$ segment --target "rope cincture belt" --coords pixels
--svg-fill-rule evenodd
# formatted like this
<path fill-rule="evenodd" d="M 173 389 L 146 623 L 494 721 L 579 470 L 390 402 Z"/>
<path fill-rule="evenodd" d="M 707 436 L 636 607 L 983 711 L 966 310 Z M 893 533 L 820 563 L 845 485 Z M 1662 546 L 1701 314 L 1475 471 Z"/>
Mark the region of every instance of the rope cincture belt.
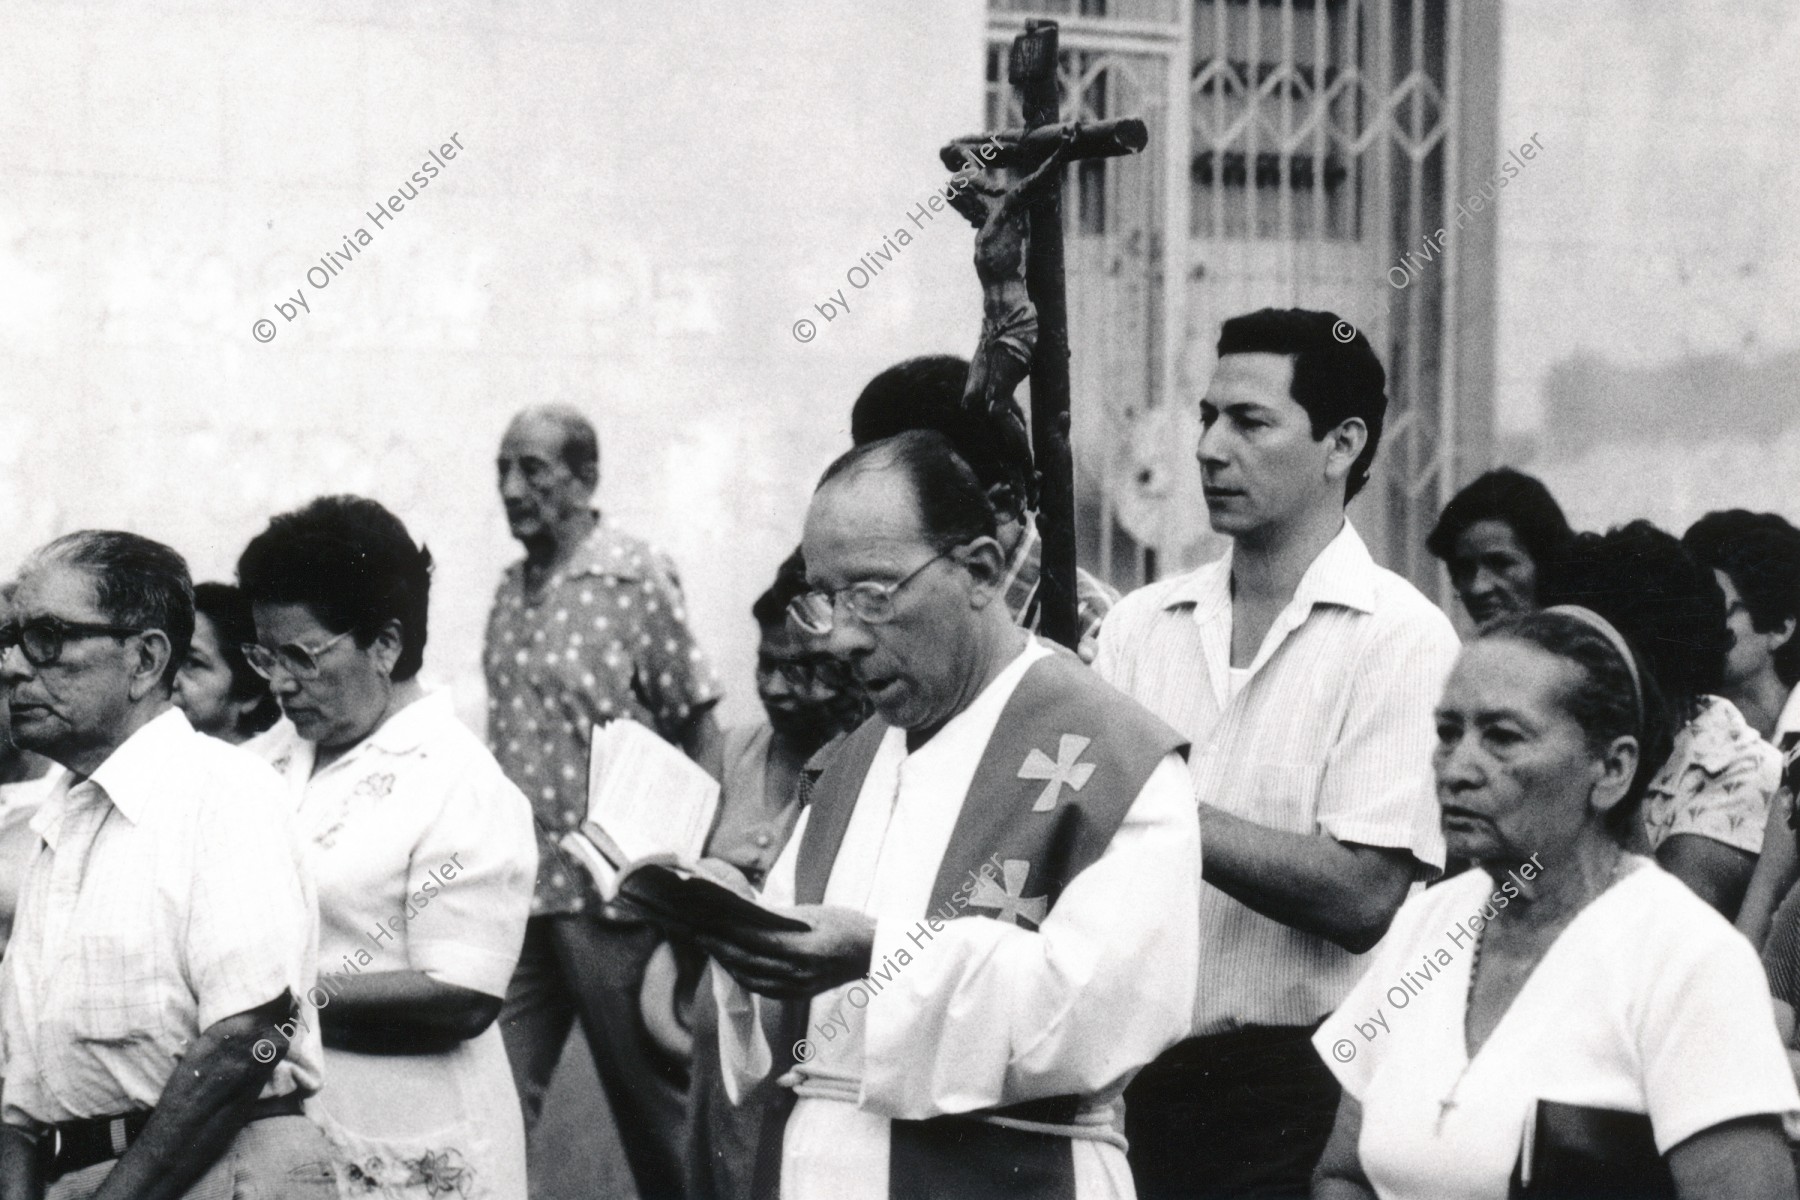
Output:
<path fill-rule="evenodd" d="M 1083 1109 L 1072 1123 L 1039 1122 L 983 1111 L 947 1115 L 1027 1132 L 1104 1142 L 1124 1151 L 1128 1148 L 1126 1139 L 1114 1126 L 1110 1106 Z M 856 1106 L 861 1098 L 860 1078 L 843 1073 L 824 1071 L 809 1067 L 806 1071 L 791 1070 L 777 1079 L 778 1085 L 792 1089 L 798 1098 L 828 1099 Z"/>

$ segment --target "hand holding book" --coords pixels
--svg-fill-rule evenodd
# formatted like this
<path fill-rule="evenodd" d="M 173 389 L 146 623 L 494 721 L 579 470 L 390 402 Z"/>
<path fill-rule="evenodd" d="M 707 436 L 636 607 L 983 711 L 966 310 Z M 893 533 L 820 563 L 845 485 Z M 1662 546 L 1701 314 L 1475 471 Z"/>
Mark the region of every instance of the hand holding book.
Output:
<path fill-rule="evenodd" d="M 588 819 L 561 839 L 562 848 L 590 874 L 602 898 L 634 909 L 673 936 L 695 941 L 700 936 L 738 940 L 757 932 L 805 932 L 810 925 L 765 907 L 733 867 L 717 860 L 699 860 L 719 802 L 719 785 L 681 753 L 638 722 L 615 721 L 594 731 L 590 757 Z"/>

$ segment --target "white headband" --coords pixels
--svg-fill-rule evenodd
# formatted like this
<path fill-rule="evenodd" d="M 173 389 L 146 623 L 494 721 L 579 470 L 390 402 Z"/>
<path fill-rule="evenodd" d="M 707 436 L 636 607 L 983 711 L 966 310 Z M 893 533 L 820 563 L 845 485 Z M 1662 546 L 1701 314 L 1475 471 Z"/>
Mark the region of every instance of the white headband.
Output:
<path fill-rule="evenodd" d="M 1614 626 L 1598 613 L 1584 606 L 1564 604 L 1550 607 L 1545 612 L 1570 616 L 1592 627 L 1605 637 L 1622 659 L 1632 682 L 1639 735 L 1643 734 L 1646 717 L 1644 692 L 1637 662 L 1626 639 Z"/>

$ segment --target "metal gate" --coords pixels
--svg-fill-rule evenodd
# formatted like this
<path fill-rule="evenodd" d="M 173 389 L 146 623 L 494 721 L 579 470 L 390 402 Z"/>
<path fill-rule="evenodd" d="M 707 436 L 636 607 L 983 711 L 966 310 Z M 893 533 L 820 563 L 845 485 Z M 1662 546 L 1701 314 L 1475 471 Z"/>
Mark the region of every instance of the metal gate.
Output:
<path fill-rule="evenodd" d="M 1497 70 L 1497 19 L 1491 8 L 1455 0 L 990 0 L 987 95 L 990 127 L 1017 123 L 1004 73 L 1006 48 L 1029 14 L 1059 20 L 1064 119 L 1142 116 L 1150 129 L 1150 149 L 1138 158 L 1082 162 L 1065 185 L 1080 547 L 1084 561 L 1124 587 L 1209 557 L 1217 549 L 1191 479 L 1192 411 L 1211 369 L 1218 324 L 1232 315 L 1268 305 L 1335 309 L 1364 331 L 1388 367 L 1390 408 L 1374 481 L 1352 513 L 1379 558 L 1435 593 L 1442 585 L 1422 546 L 1424 534 L 1459 481 L 1485 465 L 1491 420 L 1492 222 L 1457 225 L 1457 197 L 1468 193 L 1465 162 L 1493 163 L 1493 94 L 1468 105 L 1469 63 L 1485 85 Z M 1446 235 L 1423 263 L 1424 243 Z"/>

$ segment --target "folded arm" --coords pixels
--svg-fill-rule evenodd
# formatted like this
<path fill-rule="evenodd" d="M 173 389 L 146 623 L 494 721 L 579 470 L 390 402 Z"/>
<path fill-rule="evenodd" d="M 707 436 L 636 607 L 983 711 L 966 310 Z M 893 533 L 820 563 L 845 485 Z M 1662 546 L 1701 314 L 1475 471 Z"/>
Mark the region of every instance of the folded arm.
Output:
<path fill-rule="evenodd" d="M 1793 1200 L 1796 1187 L 1794 1168 L 1778 1117 L 1762 1116 L 1729 1121 L 1700 1132 L 1670 1149 L 1667 1156 L 1680 1200 Z"/>
<path fill-rule="evenodd" d="M 226 1017 L 207 1028 L 177 1064 L 141 1137 L 128 1148 L 94 1196 L 94 1200 L 177 1200 L 218 1161 L 247 1122 L 252 1107 L 289 1047 L 280 1025 L 295 1011 L 292 997 L 285 994 L 256 1009 Z"/>
<path fill-rule="evenodd" d="M 1786 824 L 1794 806 L 1791 794 L 1784 789 L 1771 802 L 1758 857 L 1737 916 L 1736 926 L 1758 950 L 1767 938 L 1774 912 L 1800 875 L 1800 857 L 1794 833 Z"/>
<path fill-rule="evenodd" d="M 1408 850 L 1344 843 L 1324 834 L 1297 834 L 1271 829 L 1203 803 L 1200 807 L 1206 847 L 1204 880 L 1266 917 L 1328 940 L 1355 953 L 1363 953 L 1379 942 L 1419 872 L 1417 861 Z"/>
<path fill-rule="evenodd" d="M 331 998 L 318 1012 L 322 1039 L 327 1047 L 367 1054 L 426 1054 L 443 1052 L 484 1032 L 500 1013 L 502 998 L 435 979 L 420 970 L 400 970 L 331 977 L 320 985 Z"/>
<path fill-rule="evenodd" d="M 1677 833 L 1666 838 L 1656 852 L 1658 864 L 1681 880 L 1703 900 L 1729 920 L 1738 915 L 1757 862 L 1757 856 L 1704 835 Z"/>

